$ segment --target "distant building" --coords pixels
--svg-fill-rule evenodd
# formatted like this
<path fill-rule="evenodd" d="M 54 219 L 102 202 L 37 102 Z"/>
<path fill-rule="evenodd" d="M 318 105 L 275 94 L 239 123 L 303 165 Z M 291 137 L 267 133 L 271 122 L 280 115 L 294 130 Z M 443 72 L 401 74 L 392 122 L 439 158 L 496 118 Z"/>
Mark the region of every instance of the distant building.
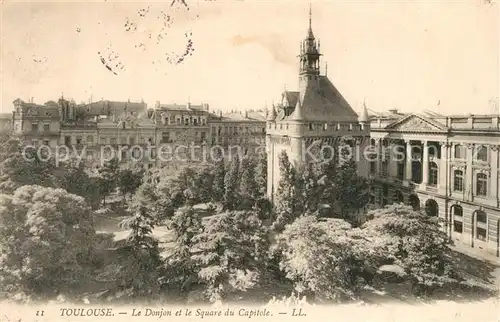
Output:
<path fill-rule="evenodd" d="M 180 162 L 192 160 L 198 162 L 203 160 L 203 151 L 209 141 L 209 127 L 208 123 L 209 117 L 209 104 L 204 104 L 196 105 L 189 102 L 184 105 L 170 104 L 160 104 L 160 102 L 156 102 L 151 118 L 155 125 L 156 129 L 156 145 L 165 147 L 157 153 L 161 153 L 160 161 L 164 163 L 174 161 Z"/>
<path fill-rule="evenodd" d="M 256 111 L 251 110 L 249 111 L 241 111 L 226 113 L 211 114 L 210 119 L 210 128 L 211 146 L 219 146 L 223 148 L 226 153 L 240 153 L 244 155 L 257 155 L 260 151 L 265 152 L 266 118 L 264 109 Z M 240 151 L 236 150 L 239 146 Z"/>
<path fill-rule="evenodd" d="M 307 36 L 301 44 L 300 52 L 299 91 L 286 91 L 282 93 L 281 100 L 277 106 L 273 105 L 267 119 L 267 135 L 266 142 L 268 150 L 268 195 L 272 200 L 275 193 L 280 179 L 279 162 L 279 156 L 282 151 L 286 152 L 292 163 L 296 165 L 311 161 L 312 155 L 319 157 L 323 153 L 325 159 L 337 155 L 339 143 L 344 138 L 354 148 L 362 149 L 369 144 L 369 121 L 364 113 L 360 118 L 326 75 L 320 75 L 320 41 L 315 39 L 312 29 L 310 16 Z M 367 176 L 367 163 L 362 158 L 358 165 L 358 173 L 362 176 Z M 316 151 L 310 154 L 307 149 Z M 329 151 L 334 154 L 326 155 Z"/>
<path fill-rule="evenodd" d="M 15 110 L 4 123 L 13 126 L 14 132 L 22 137 L 26 143 L 37 147 L 43 145 L 55 149 L 58 145 L 60 152 L 66 152 L 62 146 L 69 148 L 69 153 L 81 153 L 85 148 L 86 164 L 97 166 L 103 158 L 108 159 L 114 156 L 119 158 L 123 164 L 141 160 L 145 168 L 163 165 L 168 162 L 180 163 L 185 162 L 200 162 L 209 160 L 209 148 L 218 144 L 226 152 L 230 144 L 241 145 L 241 154 L 256 150 L 257 145 L 263 146 L 265 138 L 265 120 L 264 111 L 249 111 L 236 113 L 214 114 L 209 111 L 209 105 L 204 103 L 197 105 L 189 102 L 185 105 L 156 103 L 153 108 L 148 109 L 145 102 L 124 102 L 104 100 L 78 105 L 73 101 L 60 98 L 58 102 L 50 101 L 42 105 L 18 99 L 14 101 Z"/>
<path fill-rule="evenodd" d="M 453 241 L 499 257 L 500 209 L 500 174 L 499 169 L 500 119 L 499 115 L 463 115 L 447 116 L 428 111 L 422 114 L 401 113 L 396 110 L 392 110 L 387 113 L 371 113 L 371 142 L 377 148 L 381 157 L 370 163 L 370 175 L 374 178 L 376 183 L 372 189 L 371 202 L 379 206 L 402 202 L 412 205 L 414 209 L 421 209 L 431 216 L 438 216 L 444 220 L 443 228 Z M 403 158 L 395 158 L 395 151 L 403 155 Z"/>

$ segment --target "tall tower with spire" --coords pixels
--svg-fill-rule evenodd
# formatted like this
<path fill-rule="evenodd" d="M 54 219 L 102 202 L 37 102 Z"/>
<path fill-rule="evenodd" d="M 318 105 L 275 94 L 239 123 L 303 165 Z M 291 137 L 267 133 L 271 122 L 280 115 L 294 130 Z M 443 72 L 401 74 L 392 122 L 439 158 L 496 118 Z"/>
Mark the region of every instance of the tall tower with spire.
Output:
<path fill-rule="evenodd" d="M 312 29 L 312 10 L 310 5 L 309 10 L 309 25 L 307 35 L 307 37 L 302 41 L 300 51 L 299 57 L 300 61 L 300 70 L 299 74 L 301 78 L 309 76 L 320 75 L 320 67 L 319 63 L 321 54 L 320 53 L 320 48 L 319 39 L 317 42 L 314 36 Z"/>
<path fill-rule="evenodd" d="M 298 79 L 299 91 L 284 90 L 278 103 L 274 105 L 267 118 L 266 141 L 268 156 L 268 195 L 272 201 L 280 180 L 279 159 L 280 154 L 285 151 L 290 161 L 297 167 L 302 163 L 315 162 L 323 162 L 332 156 L 324 154 L 330 151 L 336 156 L 340 142 L 348 142 L 354 148 L 352 152 L 363 151 L 363 147 L 369 144 L 369 127 L 365 114 L 359 118 L 357 114 L 326 75 L 321 75 L 320 64 L 320 41 L 315 38 L 312 27 L 312 10 L 309 6 L 309 22 L 306 37 L 300 42 Z M 368 163 L 358 155 L 358 175 L 368 175 Z"/>

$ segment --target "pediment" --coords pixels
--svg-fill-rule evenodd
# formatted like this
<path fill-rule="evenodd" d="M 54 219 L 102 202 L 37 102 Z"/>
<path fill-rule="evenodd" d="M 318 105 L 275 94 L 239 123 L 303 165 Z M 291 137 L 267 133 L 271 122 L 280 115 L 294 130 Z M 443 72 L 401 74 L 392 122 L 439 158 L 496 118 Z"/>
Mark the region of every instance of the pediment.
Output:
<path fill-rule="evenodd" d="M 422 132 L 440 132 L 447 131 L 447 127 L 438 122 L 419 115 L 409 115 L 402 118 L 387 126 L 386 129 L 390 130 L 399 131 Z"/>

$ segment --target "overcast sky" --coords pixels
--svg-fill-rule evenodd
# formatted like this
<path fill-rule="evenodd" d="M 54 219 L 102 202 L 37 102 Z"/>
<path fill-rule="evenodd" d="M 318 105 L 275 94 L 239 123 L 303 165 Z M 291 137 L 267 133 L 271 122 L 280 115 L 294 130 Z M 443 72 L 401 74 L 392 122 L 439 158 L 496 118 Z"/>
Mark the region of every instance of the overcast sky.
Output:
<path fill-rule="evenodd" d="M 2 5 L 2 57 L 1 94 L 2 112 L 12 111 L 12 101 L 18 97 L 26 101 L 32 96 L 37 104 L 56 99 L 62 94 L 79 102 L 99 99 L 145 101 L 151 108 L 156 101 L 183 104 L 190 100 L 192 104 L 209 103 L 212 110 L 229 109 L 260 108 L 277 100 L 283 89 L 296 90 L 298 83 L 298 55 L 300 42 L 306 35 L 308 23 L 308 1 L 236 1 L 186 1 L 189 11 L 180 3 L 170 8 L 170 2 L 64 2 L 14 3 L 7 0 Z M 364 98 L 369 108 L 380 111 L 395 108 L 408 112 L 429 109 L 445 113 L 493 113 L 489 100 L 499 97 L 499 4 L 489 4 L 487 0 L 395 1 L 312 1 L 313 32 L 321 41 L 323 74 L 328 61 L 328 76 L 358 112 Z M 180 63 L 168 63 L 185 51 L 188 38 L 192 40 L 194 51 Z M 165 24 L 166 33 L 157 38 Z"/>

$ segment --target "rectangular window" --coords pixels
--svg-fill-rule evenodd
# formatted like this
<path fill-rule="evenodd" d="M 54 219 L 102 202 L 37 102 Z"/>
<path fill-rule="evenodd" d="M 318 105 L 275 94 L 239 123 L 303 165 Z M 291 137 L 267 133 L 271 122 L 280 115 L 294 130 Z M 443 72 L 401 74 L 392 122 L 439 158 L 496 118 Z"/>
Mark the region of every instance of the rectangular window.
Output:
<path fill-rule="evenodd" d="M 33 132 L 37 132 L 38 130 L 38 123 L 32 123 L 32 130 Z"/>
<path fill-rule="evenodd" d="M 45 139 L 43 141 L 43 145 L 48 146 L 49 146 L 49 140 Z"/>
<path fill-rule="evenodd" d="M 454 173 L 454 180 L 453 187 L 454 191 L 458 192 L 462 192 L 463 190 L 463 171 L 459 170 L 455 170 Z"/>
<path fill-rule="evenodd" d="M 77 145 L 81 145 L 82 143 L 82 137 L 81 136 L 77 136 L 76 139 L 76 143 Z"/>
<path fill-rule="evenodd" d="M 116 145 L 117 143 L 117 139 L 113 137 L 114 138 L 110 138 L 110 144 L 112 145 Z"/>
<path fill-rule="evenodd" d="M 476 230 L 477 232 L 476 237 L 477 239 L 482 241 L 486 241 L 486 234 L 487 232 L 485 228 L 477 227 Z"/>
<path fill-rule="evenodd" d="M 479 161 L 486 162 L 488 161 L 488 151 L 486 147 L 484 146 L 480 146 L 476 148 L 476 157 L 475 159 Z"/>
<path fill-rule="evenodd" d="M 106 138 L 100 138 L 100 144 L 106 144 Z"/>
<path fill-rule="evenodd" d="M 64 141 L 66 143 L 63 143 L 67 146 L 71 145 L 71 137 L 69 136 L 65 136 Z"/>
<path fill-rule="evenodd" d="M 135 138 L 134 137 L 130 137 L 129 140 L 130 145 L 135 145 Z"/>
<path fill-rule="evenodd" d="M 488 178 L 486 174 L 482 173 L 478 173 L 476 177 L 477 178 L 476 183 L 476 195 L 481 196 L 486 196 L 487 194 L 487 188 Z"/>
<path fill-rule="evenodd" d="M 50 124 L 49 123 L 45 123 L 43 126 L 44 131 L 48 132 L 49 130 L 50 132 Z"/>
<path fill-rule="evenodd" d="M 455 220 L 454 221 L 454 232 L 461 233 L 463 232 L 463 223 L 461 221 Z"/>
<path fill-rule="evenodd" d="M 377 164 L 376 161 L 370 161 L 370 173 L 372 174 L 376 174 L 376 168 Z"/>

